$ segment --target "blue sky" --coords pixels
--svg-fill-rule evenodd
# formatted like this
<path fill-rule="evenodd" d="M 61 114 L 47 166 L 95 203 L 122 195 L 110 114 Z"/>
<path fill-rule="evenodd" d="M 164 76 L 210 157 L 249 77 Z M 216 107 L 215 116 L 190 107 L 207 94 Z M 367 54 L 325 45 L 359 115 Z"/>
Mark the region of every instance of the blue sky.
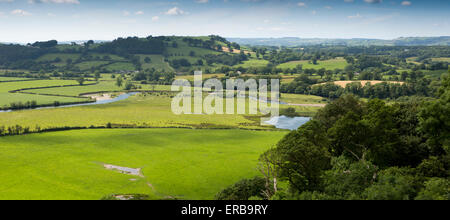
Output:
<path fill-rule="evenodd" d="M 450 1 L 446 0 L 292 0 L 170 0 L 166 1 L 156 0 L 0 0 L 0 42 L 33 42 L 39 40 L 56 39 L 60 41 L 83 40 L 91 39 L 100 40 L 110 40 L 118 37 L 158 35 L 185 35 L 194 36 L 216 34 L 226 37 L 262 37 L 343 38 L 369 38 L 390 39 L 405 36 L 450 36 Z"/>

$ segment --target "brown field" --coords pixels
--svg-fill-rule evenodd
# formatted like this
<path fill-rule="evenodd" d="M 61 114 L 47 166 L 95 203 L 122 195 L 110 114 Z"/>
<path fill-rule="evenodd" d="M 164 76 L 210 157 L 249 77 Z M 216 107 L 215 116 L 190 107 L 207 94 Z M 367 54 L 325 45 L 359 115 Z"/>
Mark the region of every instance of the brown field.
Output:
<path fill-rule="evenodd" d="M 230 49 L 227 47 L 222 47 L 222 51 L 226 52 L 230 52 Z M 237 54 L 241 53 L 241 50 L 233 49 L 233 52 L 231 53 L 236 53 Z M 250 54 L 252 53 L 248 51 L 244 51 L 245 54 Z"/>

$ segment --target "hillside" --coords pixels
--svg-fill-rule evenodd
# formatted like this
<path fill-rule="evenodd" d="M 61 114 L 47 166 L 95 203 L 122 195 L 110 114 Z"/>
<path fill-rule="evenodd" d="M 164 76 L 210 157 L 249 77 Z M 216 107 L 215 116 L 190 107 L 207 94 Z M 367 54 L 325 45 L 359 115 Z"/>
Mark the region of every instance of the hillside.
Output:
<path fill-rule="evenodd" d="M 0 68 L 5 69 L 19 69 L 32 71 L 57 72 L 92 72 L 113 73 L 130 72 L 138 70 L 150 70 L 166 72 L 189 72 L 198 67 L 215 69 L 223 64 L 232 65 L 238 64 L 247 59 L 226 51 L 241 49 L 239 45 L 233 44 L 218 36 L 211 35 L 206 37 L 163 37 L 165 36 L 141 38 L 134 37 L 120 38 L 110 42 L 100 42 L 88 41 L 82 44 L 73 43 L 69 44 L 59 44 L 55 41 L 37 42 L 28 45 L 8 44 L 0 44 Z"/>
<path fill-rule="evenodd" d="M 404 37 L 391 40 L 369 39 L 358 38 L 350 39 L 334 39 L 312 38 L 298 38 L 294 37 L 278 38 L 228 38 L 229 41 L 244 45 L 259 46 L 281 46 L 292 47 L 299 46 L 322 45 L 326 45 L 361 46 L 439 46 L 450 46 L 450 36 L 443 36 L 441 37 Z"/>

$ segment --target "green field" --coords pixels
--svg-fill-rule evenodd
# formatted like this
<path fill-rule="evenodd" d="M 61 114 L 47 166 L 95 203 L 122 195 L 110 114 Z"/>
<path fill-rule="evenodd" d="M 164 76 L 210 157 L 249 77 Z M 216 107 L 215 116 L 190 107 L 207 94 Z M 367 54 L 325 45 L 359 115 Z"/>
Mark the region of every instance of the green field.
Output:
<path fill-rule="evenodd" d="M 115 92 L 122 91 L 124 87 L 118 87 L 114 81 L 101 81 L 97 84 L 93 85 L 88 85 L 72 87 L 46 88 L 48 89 L 37 89 L 29 90 L 29 92 L 40 94 L 62 95 L 69 96 L 78 96 L 81 94 L 101 92 Z M 171 86 L 159 85 L 139 85 L 143 88 L 139 90 L 144 90 L 153 91 L 153 89 L 160 91 L 169 91 Z"/>
<path fill-rule="evenodd" d="M 86 130 L 59 132 L 0 138 L 0 164 L 3 170 L 0 174 L 0 199 L 90 199 L 95 200 L 111 194 L 124 194 L 137 193 L 151 195 L 151 199 L 162 199 L 168 196 L 180 199 L 213 199 L 217 192 L 243 178 L 250 178 L 260 174 L 256 169 L 259 155 L 277 143 L 287 132 L 274 131 L 213 130 L 165 129 L 119 129 L 115 130 Z M 102 164 L 110 164 L 124 167 L 141 168 L 144 177 L 132 176 L 105 169 Z"/>
<path fill-rule="evenodd" d="M 269 62 L 270 61 L 265 60 L 253 59 L 249 59 L 251 60 L 245 61 L 241 64 L 236 65 L 233 67 L 242 67 L 246 68 L 255 67 L 266 67 Z"/>
<path fill-rule="evenodd" d="M 89 69 L 94 68 L 105 65 L 111 62 L 105 61 L 86 61 L 84 62 L 83 62 L 75 64 L 76 67 L 80 68 L 80 70 L 91 70 Z"/>
<path fill-rule="evenodd" d="M 0 77 L 0 82 L 6 82 L 19 81 L 23 81 L 30 80 L 32 79 L 26 78 L 10 77 Z"/>
<path fill-rule="evenodd" d="M 161 127 L 159 128 L 170 127 L 207 128 L 235 128 L 258 129 L 270 129 L 273 127 L 267 126 L 262 127 L 258 118 L 252 120 L 244 115 L 233 114 L 231 115 L 204 115 L 206 114 L 176 115 L 172 113 L 171 106 L 172 99 L 169 96 L 156 94 L 152 95 L 148 95 L 140 94 L 119 102 L 112 103 L 104 105 L 96 105 L 64 108 L 31 110 L 17 111 L 5 113 L 0 113 L 0 120 L 4 126 L 9 126 L 20 125 L 25 127 L 29 127 L 33 130 L 37 125 L 41 128 L 68 127 L 75 127 L 104 126 L 109 123 L 119 126 Z"/>
<path fill-rule="evenodd" d="M 164 71 L 173 71 L 173 69 L 168 63 L 164 61 L 164 56 L 160 55 L 137 55 L 140 57 L 142 65 L 142 69 L 147 70 L 145 69 L 150 69 L 154 68 L 155 70 Z M 147 57 L 151 59 L 151 62 L 146 64 L 145 59 Z"/>
<path fill-rule="evenodd" d="M 13 102 L 20 102 L 24 103 L 28 101 L 36 101 L 38 105 L 49 104 L 53 103 L 56 101 L 63 103 L 86 101 L 86 99 L 80 98 L 63 97 L 49 96 L 38 95 L 17 93 L 10 93 L 10 91 L 15 90 L 27 88 L 45 87 L 52 86 L 73 85 L 77 85 L 77 82 L 74 80 L 38 80 L 34 81 L 12 82 L 0 83 L 0 107 L 7 106 Z"/>
<path fill-rule="evenodd" d="M 118 62 L 111 64 L 104 67 L 109 71 L 133 71 L 135 70 L 135 66 L 131 63 L 127 62 Z"/>
<path fill-rule="evenodd" d="M 293 61 L 281 64 L 277 66 L 278 68 L 287 69 L 291 69 L 295 68 L 299 65 L 303 65 L 303 69 L 319 69 L 324 68 L 328 70 L 343 69 L 348 65 L 346 64 L 348 64 L 344 58 L 336 58 L 336 59 L 321 61 L 323 60 L 319 60 L 317 65 L 315 65 L 306 60 L 298 61 Z"/>

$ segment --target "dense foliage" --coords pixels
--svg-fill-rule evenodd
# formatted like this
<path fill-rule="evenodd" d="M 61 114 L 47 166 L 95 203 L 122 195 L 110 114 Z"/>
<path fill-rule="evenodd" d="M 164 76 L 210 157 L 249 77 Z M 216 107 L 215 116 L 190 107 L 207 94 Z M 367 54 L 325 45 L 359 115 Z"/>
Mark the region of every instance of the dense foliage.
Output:
<path fill-rule="evenodd" d="M 443 81 L 436 100 L 423 103 L 413 102 L 400 103 L 389 105 L 377 98 L 364 102 L 352 95 L 345 95 L 325 107 L 311 121 L 288 135 L 273 149 L 261 157 L 261 164 L 265 164 L 264 175 L 269 182 L 286 181 L 288 186 L 272 189 L 274 185 L 265 185 L 273 192 L 269 199 L 332 200 L 345 200 L 349 199 L 366 200 L 412 200 L 417 199 L 450 200 L 450 154 L 450 77 L 446 77 Z M 228 193 L 229 188 L 221 193 Z"/>

